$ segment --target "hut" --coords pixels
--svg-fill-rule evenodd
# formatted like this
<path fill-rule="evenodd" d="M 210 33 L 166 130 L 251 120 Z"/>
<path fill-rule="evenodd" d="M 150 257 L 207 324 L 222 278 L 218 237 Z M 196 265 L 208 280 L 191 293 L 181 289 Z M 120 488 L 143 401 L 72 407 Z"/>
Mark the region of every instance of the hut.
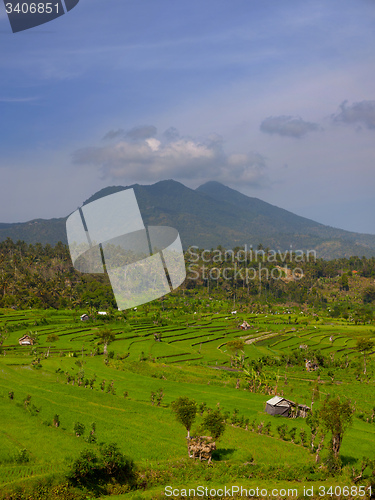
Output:
<path fill-rule="evenodd" d="M 297 404 L 285 398 L 279 396 L 275 396 L 266 402 L 266 406 L 265 411 L 272 416 L 277 415 L 294 418 L 299 417 L 306 418 L 310 409 L 307 405 L 301 404 Z"/>
<path fill-rule="evenodd" d="M 20 346 L 21 345 L 33 345 L 34 343 L 34 342 L 33 338 L 28 335 L 25 335 L 18 340 Z"/>
<path fill-rule="evenodd" d="M 81 321 L 85 321 L 89 320 L 89 318 L 88 314 L 85 314 L 81 315 L 80 319 Z"/>
<path fill-rule="evenodd" d="M 246 330 L 251 327 L 250 326 L 250 325 L 245 321 L 240 325 L 240 329 L 242 330 Z"/>
<path fill-rule="evenodd" d="M 292 407 L 291 401 L 288 400 L 279 396 L 275 396 L 267 401 L 265 411 L 269 414 L 273 416 L 275 415 L 279 415 L 288 417 L 291 411 L 291 405 Z"/>

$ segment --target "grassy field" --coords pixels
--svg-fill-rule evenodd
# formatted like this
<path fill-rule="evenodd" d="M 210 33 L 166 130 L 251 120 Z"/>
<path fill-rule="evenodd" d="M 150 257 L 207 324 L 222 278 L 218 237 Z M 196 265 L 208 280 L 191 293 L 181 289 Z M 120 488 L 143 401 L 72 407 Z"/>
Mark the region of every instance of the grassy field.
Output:
<path fill-rule="evenodd" d="M 81 311 L 26 311 L 0 310 L 0 327 L 6 335 L 0 360 L 0 487 L 4 491 L 21 486 L 38 478 L 63 477 L 80 452 L 87 448 L 98 450 L 100 443 L 116 442 L 124 453 L 134 459 L 138 470 L 148 478 L 145 492 L 132 492 L 110 498 L 160 498 L 165 484 L 196 485 L 206 482 L 215 487 L 237 483 L 247 486 L 301 485 L 296 479 L 313 485 L 324 484 L 344 485 L 350 481 L 352 470 L 358 468 L 363 457 L 375 459 L 375 424 L 365 421 L 374 406 L 375 383 L 370 353 L 367 362 L 367 375 L 363 375 L 363 356 L 355 349 L 357 337 L 375 339 L 371 325 L 357 325 L 341 320 L 304 314 L 296 308 L 290 311 L 280 307 L 272 314 L 184 313 L 172 308 L 162 312 L 162 320 L 156 319 L 152 311 L 141 307 L 125 316 L 118 312 L 109 317 L 80 321 Z M 333 480 L 315 468 L 315 456 L 301 441 L 301 432 L 310 433 L 305 419 L 288 419 L 270 416 L 264 412 L 266 402 L 275 392 L 289 399 L 311 406 L 312 390 L 318 384 L 321 401 L 327 394 L 350 398 L 355 403 L 356 411 L 352 426 L 345 435 L 340 453 L 344 468 L 342 474 Z M 185 428 L 175 420 L 169 405 L 180 396 L 186 396 L 228 414 L 226 430 L 213 454 L 213 466 L 192 461 L 187 454 Z M 239 339 L 244 341 L 245 366 L 265 358 L 280 361 L 277 365 L 262 361 L 261 379 L 271 388 L 269 392 L 249 392 L 249 379 L 236 364 L 227 343 Z M 322 366 L 318 372 L 307 372 L 304 366 L 281 361 L 286 356 L 306 348 L 320 351 L 326 358 L 336 362 L 335 368 Z M 103 345 L 98 344 L 97 334 L 105 327 L 110 327 L 116 338 L 108 347 L 108 356 L 103 356 Z M 34 346 L 19 346 L 18 339 L 27 334 L 38 338 Z M 96 425 L 97 443 L 86 442 L 94 421 Z M 85 426 L 84 436 L 77 437 L 73 429 L 77 421 Z M 151 392 L 164 394 L 159 405 L 152 404 Z M 286 439 L 282 439 L 277 427 L 286 424 Z M 245 320 L 252 326 L 244 332 L 238 326 Z M 57 429 L 51 424 L 55 415 L 59 415 L 60 425 Z M 25 449 L 28 461 L 20 460 L 21 451 Z M 203 418 L 199 414 L 193 432 Z M 268 425 L 269 433 L 257 430 Z M 292 439 L 294 426 L 297 436 Z"/>

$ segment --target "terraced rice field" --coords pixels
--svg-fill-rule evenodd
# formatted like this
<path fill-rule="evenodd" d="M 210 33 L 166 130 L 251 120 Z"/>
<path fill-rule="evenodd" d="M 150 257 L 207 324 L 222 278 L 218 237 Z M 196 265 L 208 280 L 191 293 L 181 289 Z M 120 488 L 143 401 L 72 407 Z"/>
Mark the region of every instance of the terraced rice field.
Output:
<path fill-rule="evenodd" d="M 289 314 L 267 315 L 262 314 L 229 316 L 214 314 L 205 314 L 198 318 L 193 314 L 170 318 L 163 326 L 135 311 L 126 321 L 119 315 L 108 322 L 99 317 L 86 322 L 80 321 L 80 312 L 76 311 L 3 311 L 0 315 L 0 328 L 8 329 L 8 336 L 4 344 L 5 354 L 9 356 L 32 355 L 35 351 L 66 355 L 94 353 L 97 346 L 97 333 L 105 326 L 109 326 L 115 334 L 115 341 L 109 346 L 115 355 L 124 356 L 137 362 L 141 357 L 156 360 L 168 364 L 203 360 L 208 363 L 224 365 L 229 363 L 230 355 L 226 347 L 228 341 L 242 338 L 245 342 L 245 354 L 250 360 L 262 356 L 279 356 L 284 353 L 307 346 L 327 353 L 334 352 L 339 356 L 355 356 L 356 339 L 363 328 L 353 325 L 345 325 L 337 332 L 332 324 L 328 325 L 321 322 L 313 325 L 290 326 Z M 26 334 L 38 336 L 38 346 L 19 346 L 18 339 Z M 244 319 L 252 326 L 247 331 L 243 331 L 238 327 Z M 46 340 L 50 334 L 56 334 L 59 339 L 55 342 Z M 158 335 L 162 338 L 160 342 L 155 340 Z"/>

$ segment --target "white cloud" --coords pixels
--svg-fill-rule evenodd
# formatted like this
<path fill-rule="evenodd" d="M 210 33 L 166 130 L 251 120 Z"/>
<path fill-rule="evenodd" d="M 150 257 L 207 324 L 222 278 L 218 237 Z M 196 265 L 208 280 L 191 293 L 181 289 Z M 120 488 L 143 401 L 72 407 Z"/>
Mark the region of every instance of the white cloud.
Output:
<path fill-rule="evenodd" d="M 236 185 L 243 184 L 254 187 L 261 187 L 269 184 L 266 172 L 265 158 L 258 153 L 233 153 L 227 156 L 223 147 L 223 139 L 219 136 L 213 135 L 201 140 L 189 137 L 181 137 L 175 129 L 173 134 L 169 134 L 170 140 L 165 139 L 167 134 L 163 134 L 163 140 L 159 140 L 154 137 L 131 140 L 124 138 L 106 146 L 84 148 L 74 152 L 73 159 L 76 164 L 91 165 L 100 168 L 104 177 L 119 180 L 133 180 L 151 182 L 166 178 L 172 178 L 185 181 L 197 181 L 216 180 Z"/>

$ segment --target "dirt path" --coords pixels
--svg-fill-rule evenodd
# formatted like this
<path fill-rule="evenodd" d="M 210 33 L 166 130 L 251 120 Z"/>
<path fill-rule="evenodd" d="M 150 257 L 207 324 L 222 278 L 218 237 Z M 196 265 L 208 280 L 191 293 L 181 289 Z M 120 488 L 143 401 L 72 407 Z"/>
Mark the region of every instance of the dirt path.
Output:
<path fill-rule="evenodd" d="M 275 333 L 271 333 L 250 339 L 245 341 L 245 344 L 250 344 L 263 340 L 280 335 L 280 333 L 278 332 L 273 332 Z"/>

